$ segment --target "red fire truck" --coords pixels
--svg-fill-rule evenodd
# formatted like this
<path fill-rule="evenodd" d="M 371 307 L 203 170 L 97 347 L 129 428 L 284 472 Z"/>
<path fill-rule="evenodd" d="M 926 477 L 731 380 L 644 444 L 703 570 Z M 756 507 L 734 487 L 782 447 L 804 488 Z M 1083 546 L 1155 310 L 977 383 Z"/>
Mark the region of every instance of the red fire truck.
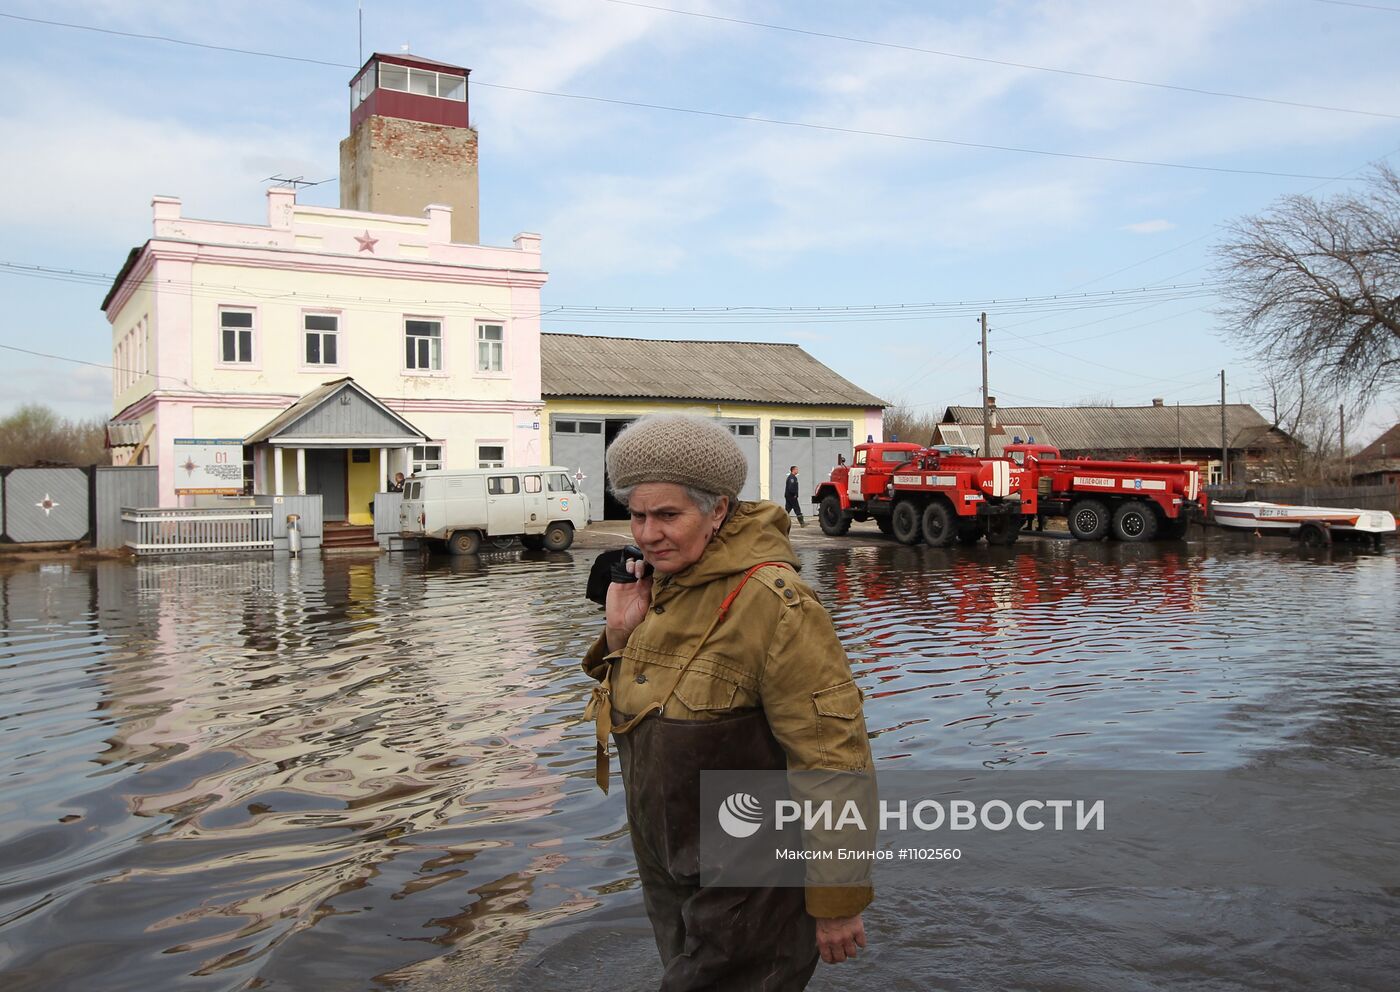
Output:
<path fill-rule="evenodd" d="M 1024 514 L 1065 515 L 1071 535 L 1080 540 L 1099 540 L 1109 535 L 1121 541 L 1142 542 L 1157 538 L 1180 539 L 1190 521 L 1204 516 L 1205 496 L 1201 490 L 1199 468 L 1192 464 L 1183 464 L 1062 458 L 1059 450 L 1050 445 L 1014 443 L 1005 447 L 1005 457 L 1010 460 L 1013 489 L 1021 494 Z"/>
<path fill-rule="evenodd" d="M 1022 521 L 1023 510 L 1020 493 L 1012 478 L 1014 463 L 1006 459 L 986 459 L 910 443 L 891 442 L 856 445 L 851 466 L 836 466 L 829 479 L 819 484 L 812 496 L 823 532 L 834 537 L 847 533 L 852 521 L 874 519 L 883 532 L 908 545 L 922 540 L 938 548 L 957 542 L 971 544 L 986 536 L 989 544 L 1011 544 L 1016 540 Z"/>

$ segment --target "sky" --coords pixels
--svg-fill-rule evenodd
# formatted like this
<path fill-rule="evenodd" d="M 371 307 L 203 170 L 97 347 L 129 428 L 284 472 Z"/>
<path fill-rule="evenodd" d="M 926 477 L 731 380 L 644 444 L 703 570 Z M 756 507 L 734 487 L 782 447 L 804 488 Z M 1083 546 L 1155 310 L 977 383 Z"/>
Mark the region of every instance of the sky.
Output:
<path fill-rule="evenodd" d="M 0 134 L 0 299 L 1 416 L 23 402 L 44 402 L 68 416 L 110 416 L 110 330 L 100 309 L 103 279 L 55 277 L 51 269 L 111 275 L 149 234 L 152 195 L 179 195 L 187 217 L 260 222 L 270 175 L 330 181 L 301 191 L 301 202 L 338 205 L 338 142 L 349 132 L 348 80 L 369 52 L 401 50 L 471 68 L 470 113 L 480 135 L 481 241 L 506 246 L 520 230 L 543 235 L 545 330 L 635 337 L 793 342 L 863 388 L 922 413 L 980 403 L 979 311 L 989 313 L 991 394 L 1003 405 L 1217 403 L 1222 368 L 1230 401 L 1268 405 L 1262 370 L 1223 328 L 1210 252 L 1226 224 L 1294 193 L 1329 196 L 1353 187 L 1375 161 L 1400 162 L 1400 0 L 1074 0 L 798 2 L 794 0 L 492 0 L 437 2 L 362 0 L 363 48 L 356 0 L 0 0 Z M 1376 395 L 1348 431 L 1361 444 L 1400 416 L 1400 396 Z"/>

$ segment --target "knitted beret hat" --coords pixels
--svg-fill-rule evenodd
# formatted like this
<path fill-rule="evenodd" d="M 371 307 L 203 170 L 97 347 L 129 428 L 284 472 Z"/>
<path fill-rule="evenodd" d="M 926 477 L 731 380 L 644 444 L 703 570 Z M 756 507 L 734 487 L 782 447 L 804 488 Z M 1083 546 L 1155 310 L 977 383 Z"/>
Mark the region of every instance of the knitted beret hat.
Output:
<path fill-rule="evenodd" d="M 619 433 L 607 451 L 607 469 L 612 487 L 617 490 L 649 482 L 665 482 L 691 487 L 703 492 L 735 497 L 743 487 L 747 474 L 747 461 L 730 431 L 713 420 L 683 414 L 657 414 L 639 419 Z"/>

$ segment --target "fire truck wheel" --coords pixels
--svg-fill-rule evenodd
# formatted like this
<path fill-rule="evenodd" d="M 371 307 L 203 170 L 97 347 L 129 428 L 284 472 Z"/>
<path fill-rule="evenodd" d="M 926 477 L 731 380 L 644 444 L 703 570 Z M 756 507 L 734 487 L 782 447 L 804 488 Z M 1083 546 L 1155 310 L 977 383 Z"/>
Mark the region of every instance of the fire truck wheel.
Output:
<path fill-rule="evenodd" d="M 921 524 L 923 537 L 926 543 L 933 547 L 948 547 L 957 539 L 957 531 L 953 513 L 945 502 L 935 499 L 926 506 L 922 515 Z"/>
<path fill-rule="evenodd" d="M 1109 514 L 1104 504 L 1098 500 L 1082 499 L 1075 502 L 1070 508 L 1068 518 L 1069 530 L 1075 539 L 1089 541 L 1100 540 L 1106 535 L 1109 525 Z"/>
<path fill-rule="evenodd" d="M 574 536 L 573 526 L 565 522 L 555 521 L 548 526 L 543 537 L 546 550 L 553 552 L 561 552 L 568 549 L 572 544 Z"/>
<path fill-rule="evenodd" d="M 1020 531 L 1020 524 L 1019 517 L 1013 516 L 994 516 L 987 519 L 987 530 L 986 535 L 988 544 L 995 546 L 1009 546 L 1017 541 Z"/>
<path fill-rule="evenodd" d="M 848 532 L 851 522 L 842 510 L 839 497 L 834 494 L 828 494 L 821 501 L 818 514 L 819 523 L 823 533 L 829 536 L 842 536 Z"/>
<path fill-rule="evenodd" d="M 957 540 L 961 545 L 968 546 L 978 543 L 982 536 L 982 530 L 976 521 L 964 521 L 958 523 L 956 532 Z"/>
<path fill-rule="evenodd" d="M 915 504 L 907 500 L 902 500 L 895 504 L 891 515 L 892 531 L 894 538 L 903 544 L 910 545 L 917 544 L 920 539 L 920 513 Z"/>
<path fill-rule="evenodd" d="M 1124 542 L 1147 542 L 1155 538 L 1158 527 L 1157 515 L 1151 507 L 1142 501 L 1130 500 L 1120 505 L 1112 516 L 1112 529 L 1114 537 Z"/>
<path fill-rule="evenodd" d="M 464 531 L 457 531 L 453 533 L 447 543 L 451 554 L 459 556 L 476 554 L 480 548 L 481 540 L 479 532 L 468 530 Z"/>

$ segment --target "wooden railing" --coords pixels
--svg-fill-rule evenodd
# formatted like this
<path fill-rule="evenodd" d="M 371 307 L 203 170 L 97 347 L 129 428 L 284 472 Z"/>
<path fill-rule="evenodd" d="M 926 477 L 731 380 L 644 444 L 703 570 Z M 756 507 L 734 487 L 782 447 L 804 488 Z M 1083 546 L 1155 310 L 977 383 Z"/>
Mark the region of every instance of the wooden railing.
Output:
<path fill-rule="evenodd" d="M 124 544 L 139 554 L 156 554 L 232 550 L 273 550 L 273 513 L 270 507 L 247 507 L 243 508 L 122 508 Z"/>

